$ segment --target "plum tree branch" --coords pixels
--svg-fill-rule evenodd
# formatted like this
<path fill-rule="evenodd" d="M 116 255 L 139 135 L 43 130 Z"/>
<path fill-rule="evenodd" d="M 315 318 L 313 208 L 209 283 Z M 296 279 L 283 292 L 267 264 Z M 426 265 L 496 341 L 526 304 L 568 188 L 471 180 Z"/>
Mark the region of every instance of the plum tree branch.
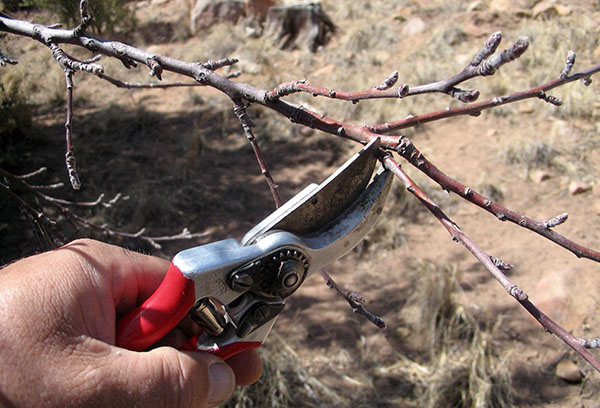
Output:
<path fill-rule="evenodd" d="M 237 74 L 218 75 L 217 70 L 237 64 L 237 60 L 232 58 L 203 62 L 187 62 L 149 52 L 121 42 L 102 39 L 85 33 L 93 20 L 87 10 L 87 0 L 80 2 L 81 20 L 77 27 L 70 30 L 46 26 L 12 18 L 0 12 L 0 31 L 31 38 L 49 47 L 54 58 L 65 72 L 67 95 L 65 131 L 67 167 L 71 183 L 75 189 L 79 184 L 75 164 L 72 141 L 73 99 L 73 75 L 80 71 L 94 75 L 119 87 L 130 88 L 165 88 L 185 86 L 207 86 L 222 92 L 233 102 L 234 111 L 254 151 L 277 206 L 282 204 L 252 129 L 254 125 L 247 112 L 247 107 L 254 103 L 276 112 L 292 122 L 330 134 L 364 144 L 380 137 L 382 161 L 420 201 L 446 229 L 453 239 L 465 246 L 503 287 L 514 298 L 548 330 L 570 346 L 600 372 L 600 363 L 588 349 L 600 346 L 600 339 L 580 339 L 567 332 L 533 305 L 524 292 L 510 281 L 504 272 L 510 265 L 487 254 L 468 238 L 460 229 L 402 170 L 388 151 L 394 151 L 445 189 L 486 210 L 501 220 L 508 220 L 547 238 L 578 256 L 600 262 L 600 253 L 585 247 L 558 234 L 552 229 L 566 221 L 568 215 L 562 214 L 549 220 L 538 221 L 503 207 L 446 175 L 424 157 L 408 138 L 401 135 L 386 135 L 391 132 L 446 118 L 463 115 L 477 116 L 484 110 L 531 98 L 537 98 L 557 106 L 562 102 L 546 92 L 582 78 L 585 85 L 591 84 L 591 77 L 600 71 L 600 63 L 571 74 L 575 61 L 575 52 L 568 52 L 564 67 L 557 78 L 533 88 L 477 102 L 480 95 L 478 89 L 464 90 L 457 86 L 470 79 L 492 75 L 504 65 L 520 57 L 528 49 L 529 41 L 523 37 L 501 53 L 495 54 L 502 38 L 500 32 L 492 34 L 466 67 L 454 76 L 427 84 L 411 86 L 405 83 L 395 88 L 399 78 L 396 70 L 376 86 L 362 91 L 348 92 L 313 86 L 303 80 L 283 83 L 270 90 L 260 89 L 247 83 L 231 81 Z M 464 102 L 464 106 L 426 113 L 399 120 L 373 125 L 358 125 L 331 118 L 284 99 L 299 92 L 356 103 L 366 99 L 403 98 L 429 93 L 443 93 Z M 76 204 L 49 196 L 39 191 L 53 186 L 34 186 L 25 181 L 36 174 L 18 176 L 0 169 L 4 182 L 0 184 L 0 191 L 16 200 L 37 224 L 40 219 L 43 234 L 55 224 L 39 209 L 22 199 L 14 190 L 22 190 L 55 207 L 74 225 L 100 230 L 105 234 L 144 239 L 156 246 L 162 240 L 194 237 L 202 234 L 191 234 L 185 229 L 179 234 L 162 237 L 148 237 L 143 229 L 135 233 L 121 233 L 93 224 L 71 212 L 68 207 Z M 60 48 L 61 43 L 82 47 L 96 54 L 118 59 L 128 69 L 140 64 L 148 68 L 150 76 L 161 81 L 164 73 L 169 72 L 191 78 L 194 83 L 178 82 L 159 84 L 130 84 L 105 73 L 98 56 L 86 61 L 77 60 Z M 362 308 L 362 299 L 340 287 L 324 272 L 325 281 L 346 299 L 353 309 L 376 324 L 384 322 Z M 0 54 L 0 65 L 17 63 Z M 102 196 L 96 202 L 78 203 L 93 206 L 106 204 Z"/>
<path fill-rule="evenodd" d="M 449 233 L 453 241 L 459 242 L 474 255 L 477 259 L 504 288 L 507 292 L 525 308 L 548 332 L 554 334 L 573 349 L 594 367 L 600 373 L 600 361 L 588 349 L 593 345 L 593 341 L 577 338 L 563 328 L 542 312 L 529 300 L 527 295 L 523 290 L 513 283 L 509 279 L 496 264 L 492 258 L 467 237 L 465 233 L 440 209 L 401 168 L 398 162 L 394 160 L 391 154 L 381 154 L 381 160 L 386 168 L 390 170 L 423 205 L 427 208 Z"/>
<path fill-rule="evenodd" d="M 37 186 L 29 184 L 26 180 L 44 172 L 46 168 L 41 168 L 34 172 L 23 175 L 16 175 L 0 168 L 0 177 L 4 179 L 4 183 L 0 182 L 0 191 L 17 201 L 22 209 L 23 207 L 33 220 L 34 224 L 39 228 L 43 235 L 53 242 L 60 245 L 66 243 L 66 239 L 56 227 L 58 223 L 47 216 L 41 208 L 36 208 L 23 199 L 19 193 L 25 192 L 34 196 L 40 202 L 44 202 L 58 210 L 74 228 L 79 229 L 79 227 L 95 230 L 105 235 L 126 238 L 136 238 L 148 243 L 158 250 L 162 247 L 158 242 L 205 237 L 208 233 L 191 233 L 186 227 L 178 234 L 163 236 L 150 236 L 145 233 L 145 227 L 134 233 L 113 230 L 106 225 L 98 225 L 71 211 L 70 207 L 111 207 L 124 197 L 120 193 L 110 200 L 105 200 L 103 193 L 94 202 L 75 202 L 61 199 L 47 195 L 40 191 L 46 189 L 57 189 L 63 185 L 49 185 Z"/>

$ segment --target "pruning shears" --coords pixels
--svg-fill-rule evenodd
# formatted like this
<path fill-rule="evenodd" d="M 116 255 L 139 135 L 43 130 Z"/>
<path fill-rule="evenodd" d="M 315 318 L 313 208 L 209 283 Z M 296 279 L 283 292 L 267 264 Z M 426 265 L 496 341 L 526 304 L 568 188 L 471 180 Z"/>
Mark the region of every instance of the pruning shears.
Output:
<path fill-rule="evenodd" d="M 389 171 L 381 169 L 372 177 L 377 160 L 375 154 L 379 147 L 379 139 L 375 139 L 351 158 L 320 185 L 314 184 L 307 187 L 249 231 L 240 242 L 234 239 L 227 239 L 181 251 L 173 258 L 165 278 L 155 292 L 140 306 L 120 319 L 117 324 L 117 345 L 132 350 L 144 350 L 166 335 L 188 315 L 205 330 L 202 334 L 190 340 L 183 348 L 213 353 L 225 359 L 242 351 L 259 347 L 266 339 L 278 315 L 285 307 L 285 299 L 294 293 L 310 275 L 344 255 L 359 243 L 379 218 L 392 182 Z"/>

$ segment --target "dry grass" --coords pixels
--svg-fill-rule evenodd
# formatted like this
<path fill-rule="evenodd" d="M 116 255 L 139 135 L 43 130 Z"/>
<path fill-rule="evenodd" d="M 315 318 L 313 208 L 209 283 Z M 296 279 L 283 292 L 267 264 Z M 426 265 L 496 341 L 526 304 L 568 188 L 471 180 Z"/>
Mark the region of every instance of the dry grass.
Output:
<path fill-rule="evenodd" d="M 261 408 L 265 407 L 276 408 L 298 407 L 302 408 L 346 406 L 347 400 L 341 396 L 314 376 L 304 367 L 304 363 L 292 348 L 283 341 L 274 336 L 261 349 L 261 355 L 263 363 L 263 374 L 257 383 L 249 387 L 237 388 L 231 399 L 221 405 L 221 408 Z"/>
<path fill-rule="evenodd" d="M 413 405 L 420 407 L 509 407 L 512 403 L 507 360 L 497 349 L 493 340 L 500 322 L 482 324 L 462 306 L 456 302 L 455 296 L 460 287 L 457 278 L 458 270 L 452 265 L 440 267 L 430 262 L 417 261 L 410 267 L 413 283 L 413 293 L 403 311 L 406 317 L 423 337 L 423 347 L 420 351 L 423 357 L 418 360 L 399 355 L 397 362 L 389 366 L 378 368 L 377 373 L 400 376 L 415 385 Z"/>
<path fill-rule="evenodd" d="M 499 155 L 507 164 L 516 165 L 520 165 L 523 169 L 527 176 L 530 170 L 540 168 L 545 169 L 557 166 L 557 158 L 560 154 L 554 147 L 552 142 L 548 141 L 531 138 L 512 139 L 504 145 L 500 150 Z"/>
<path fill-rule="evenodd" d="M 398 353 L 390 359 L 383 360 L 364 338 L 357 350 L 341 350 L 334 356 L 319 348 L 301 356 L 285 342 L 275 336 L 260 350 L 266 371 L 256 385 L 237 390 L 232 400 L 224 404 L 222 408 L 280 407 L 408 407 L 431 408 L 437 407 L 502 408 L 509 407 L 512 403 L 508 358 L 499 351 L 495 339 L 500 322 L 480 322 L 462 306 L 456 302 L 455 297 L 460 289 L 457 279 L 458 270 L 455 266 L 438 266 L 430 262 L 416 261 L 410 266 L 413 294 L 399 313 L 412 329 L 412 336 L 419 338 L 418 347 L 409 354 Z M 337 380 L 332 382 L 332 373 Z"/>

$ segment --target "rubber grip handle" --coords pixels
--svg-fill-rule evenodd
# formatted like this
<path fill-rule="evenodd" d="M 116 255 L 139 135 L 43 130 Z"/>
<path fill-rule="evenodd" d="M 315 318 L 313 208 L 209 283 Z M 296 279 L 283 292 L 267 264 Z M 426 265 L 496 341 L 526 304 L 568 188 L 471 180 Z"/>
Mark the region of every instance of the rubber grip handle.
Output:
<path fill-rule="evenodd" d="M 116 345 L 130 350 L 137 351 L 145 350 L 168 333 L 185 317 L 195 302 L 195 293 L 194 282 L 183 275 L 177 266 L 171 263 L 167 273 L 157 290 L 140 306 L 123 317 L 118 321 L 116 331 Z"/>

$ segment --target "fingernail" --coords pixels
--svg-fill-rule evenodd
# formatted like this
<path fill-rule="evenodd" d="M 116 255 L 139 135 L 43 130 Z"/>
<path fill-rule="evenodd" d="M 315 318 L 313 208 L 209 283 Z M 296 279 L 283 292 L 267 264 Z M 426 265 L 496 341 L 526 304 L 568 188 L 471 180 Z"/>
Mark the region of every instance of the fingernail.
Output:
<path fill-rule="evenodd" d="M 209 389 L 208 402 L 211 406 L 222 402 L 228 398 L 234 390 L 235 384 L 235 377 L 230 367 L 223 363 L 214 363 L 209 368 Z"/>

